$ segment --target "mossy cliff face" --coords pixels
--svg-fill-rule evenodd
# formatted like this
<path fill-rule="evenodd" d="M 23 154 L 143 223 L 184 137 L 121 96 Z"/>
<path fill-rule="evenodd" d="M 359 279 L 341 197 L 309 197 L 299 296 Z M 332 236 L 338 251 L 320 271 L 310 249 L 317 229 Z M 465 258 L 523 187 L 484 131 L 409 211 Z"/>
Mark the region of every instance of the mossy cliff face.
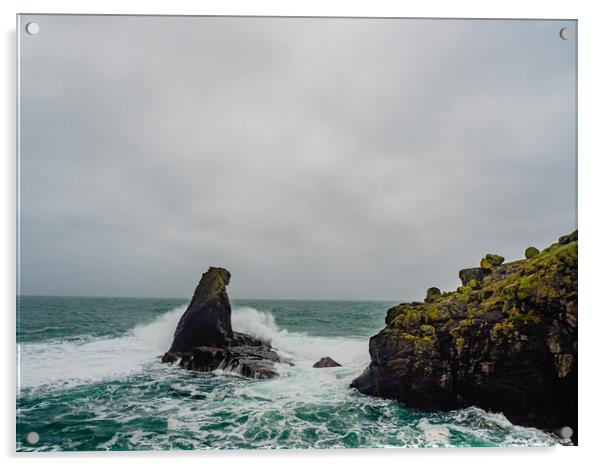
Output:
<path fill-rule="evenodd" d="M 369 347 L 371 363 L 364 373 L 352 382 L 352 386 L 366 394 L 400 400 L 408 406 L 428 410 L 449 410 L 475 405 L 488 410 L 504 413 L 512 422 L 546 428 L 569 426 L 577 432 L 577 236 L 576 231 L 537 254 L 529 254 L 530 258 L 505 264 L 500 256 L 489 254 L 481 260 L 481 267 L 460 271 L 462 285 L 454 292 L 437 293 L 430 291 L 425 302 L 403 303 L 388 310 L 385 328 L 371 339 Z"/>

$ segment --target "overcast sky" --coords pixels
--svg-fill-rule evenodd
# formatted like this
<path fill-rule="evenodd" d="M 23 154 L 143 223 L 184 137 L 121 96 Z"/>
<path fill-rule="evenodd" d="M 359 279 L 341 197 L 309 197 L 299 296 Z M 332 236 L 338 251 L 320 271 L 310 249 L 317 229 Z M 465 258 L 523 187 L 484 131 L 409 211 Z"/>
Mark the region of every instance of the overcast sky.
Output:
<path fill-rule="evenodd" d="M 543 247 L 576 228 L 575 76 L 576 68 L 576 24 L 569 21 L 504 21 L 40 16 L 22 18 L 22 25 L 35 18 L 41 27 L 37 36 L 20 32 L 21 111 L 20 142 L 20 285 L 22 294 L 189 297 L 202 272 L 214 264 L 232 271 L 230 293 L 234 298 L 421 299 L 430 285 L 453 290 L 459 285 L 458 269 L 477 265 L 484 253 L 495 252 L 516 260 L 528 245 Z M 563 41 L 558 32 L 564 25 L 572 28 L 573 40 Z"/>

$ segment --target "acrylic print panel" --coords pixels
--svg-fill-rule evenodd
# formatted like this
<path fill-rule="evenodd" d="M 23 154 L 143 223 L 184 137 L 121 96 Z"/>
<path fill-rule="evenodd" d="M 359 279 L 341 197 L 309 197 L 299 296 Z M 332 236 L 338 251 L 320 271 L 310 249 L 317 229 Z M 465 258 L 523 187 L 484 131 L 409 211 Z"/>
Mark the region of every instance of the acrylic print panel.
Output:
<path fill-rule="evenodd" d="M 18 451 L 527 446 L 577 444 L 576 22 L 567 20 L 511 20 L 20 15 L 19 20 L 19 202 L 17 447 Z"/>

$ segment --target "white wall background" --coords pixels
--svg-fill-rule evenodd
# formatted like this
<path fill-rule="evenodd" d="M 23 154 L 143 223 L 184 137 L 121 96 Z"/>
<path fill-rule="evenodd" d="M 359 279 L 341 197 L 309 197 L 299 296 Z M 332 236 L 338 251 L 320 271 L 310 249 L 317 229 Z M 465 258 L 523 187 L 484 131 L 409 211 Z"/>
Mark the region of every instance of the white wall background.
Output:
<path fill-rule="evenodd" d="M 502 465 L 541 462 L 551 465 L 586 464 L 599 456 L 601 404 L 597 393 L 600 389 L 599 345 L 602 312 L 596 292 L 599 277 L 601 225 L 600 218 L 600 123 L 599 113 L 602 106 L 599 89 L 602 76 L 600 61 L 602 22 L 594 1 L 552 1 L 508 0 L 496 3 L 473 0 L 406 1 L 350 0 L 341 1 L 315 0 L 215 0 L 209 1 L 163 0 L 147 0 L 143 2 L 120 0 L 91 0 L 84 2 L 73 0 L 4 0 L 0 5 L 2 13 L 2 70 L 0 74 L 3 108 L 0 114 L 0 139 L 4 147 L 0 170 L 1 215 L 0 250 L 2 266 L 0 270 L 0 295 L 3 300 L 2 313 L 3 345 L 2 421 L 0 425 L 1 451 L 11 465 L 17 456 L 29 465 L 41 457 L 54 464 L 69 462 L 95 464 L 108 460 L 116 464 L 163 464 L 177 460 L 182 464 L 221 464 L 304 465 L 310 462 L 327 462 L 333 465 L 349 465 L 379 462 L 383 464 L 420 463 L 447 463 Z M 579 448 L 426 450 L 415 451 L 397 450 L 227 452 L 99 453 L 20 455 L 14 454 L 15 442 L 15 174 L 15 68 L 16 52 L 15 15 L 19 13 L 83 13 L 285 15 L 444 17 L 484 17 L 577 18 L 579 22 L 579 208 L 581 321 L 580 326 L 580 444 Z"/>

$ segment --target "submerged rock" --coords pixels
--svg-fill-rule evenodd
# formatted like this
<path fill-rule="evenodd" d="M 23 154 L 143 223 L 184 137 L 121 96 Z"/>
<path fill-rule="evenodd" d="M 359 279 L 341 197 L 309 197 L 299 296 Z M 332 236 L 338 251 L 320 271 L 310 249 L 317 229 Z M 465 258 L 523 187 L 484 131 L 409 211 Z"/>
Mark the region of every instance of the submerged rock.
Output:
<path fill-rule="evenodd" d="M 401 304 L 388 310 L 385 328 L 370 339 L 369 348 L 371 363 L 364 373 L 352 382 L 352 386 L 365 394 L 399 400 L 408 406 L 426 410 L 451 410 L 475 405 L 484 409 L 503 413 L 511 422 L 548 429 L 570 426 L 575 434 L 572 442 L 576 443 L 577 413 L 577 233 L 572 233 L 531 258 L 492 267 L 488 275 L 479 268 L 462 270 L 460 274 L 463 284 L 456 292 L 444 293 L 435 301 Z M 480 282 L 478 289 L 466 285 L 473 280 Z"/>
<path fill-rule="evenodd" d="M 170 349 L 162 357 L 162 362 L 167 363 L 179 362 L 180 367 L 191 370 L 202 371 L 212 371 L 218 369 L 232 370 L 244 376 L 262 379 L 276 377 L 278 373 L 275 368 L 275 363 L 283 362 L 291 364 L 288 360 L 281 358 L 278 354 L 268 343 L 243 333 L 233 331 L 231 324 L 231 306 L 226 289 L 230 279 L 230 274 L 225 268 L 211 267 L 202 277 L 194 293 L 190 304 L 178 323 Z"/>
<path fill-rule="evenodd" d="M 342 366 L 341 365 L 330 357 L 326 356 L 327 357 L 323 357 L 312 366 L 312 367 L 317 368 L 338 367 Z"/>

